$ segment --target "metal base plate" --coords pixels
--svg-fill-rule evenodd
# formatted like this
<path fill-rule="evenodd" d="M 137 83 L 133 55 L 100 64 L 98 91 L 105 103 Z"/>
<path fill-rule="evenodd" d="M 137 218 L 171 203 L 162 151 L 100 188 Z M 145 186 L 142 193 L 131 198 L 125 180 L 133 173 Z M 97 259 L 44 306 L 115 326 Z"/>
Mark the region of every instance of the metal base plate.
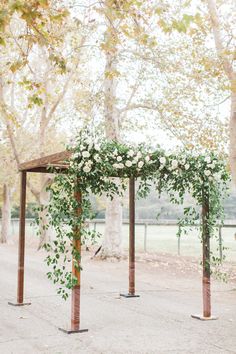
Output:
<path fill-rule="evenodd" d="M 202 321 L 216 320 L 219 318 L 217 317 L 213 316 L 207 317 L 205 317 L 201 315 L 191 315 L 192 318 L 201 320 Z"/>
<path fill-rule="evenodd" d="M 32 304 L 30 303 L 18 303 L 8 302 L 9 305 L 14 306 L 27 306 Z"/>
<path fill-rule="evenodd" d="M 130 298 L 140 297 L 140 295 L 133 294 L 127 293 L 129 294 L 120 294 L 121 297 Z"/>
<path fill-rule="evenodd" d="M 88 329 L 84 329 L 74 330 L 70 329 L 72 330 L 62 328 L 58 328 L 59 330 L 67 334 L 80 333 L 88 332 Z"/>

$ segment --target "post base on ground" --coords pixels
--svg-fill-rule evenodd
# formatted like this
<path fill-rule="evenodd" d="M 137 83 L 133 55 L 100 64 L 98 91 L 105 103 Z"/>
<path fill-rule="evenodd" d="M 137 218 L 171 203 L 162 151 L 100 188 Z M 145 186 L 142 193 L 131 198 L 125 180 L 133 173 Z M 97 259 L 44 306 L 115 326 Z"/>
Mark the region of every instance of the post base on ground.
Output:
<path fill-rule="evenodd" d="M 120 294 L 121 297 L 130 298 L 140 297 L 140 295 L 132 294 L 128 293 L 126 294 Z"/>
<path fill-rule="evenodd" d="M 70 329 L 58 328 L 59 330 L 67 334 L 80 333 L 88 332 L 88 329 L 82 329 L 74 330 Z"/>
<path fill-rule="evenodd" d="M 203 321 L 216 320 L 219 318 L 215 316 L 205 317 L 202 315 L 191 315 L 192 318 L 197 319 Z"/>
<path fill-rule="evenodd" d="M 8 305 L 15 306 L 26 306 L 31 305 L 30 301 L 29 303 L 20 303 L 8 302 Z"/>

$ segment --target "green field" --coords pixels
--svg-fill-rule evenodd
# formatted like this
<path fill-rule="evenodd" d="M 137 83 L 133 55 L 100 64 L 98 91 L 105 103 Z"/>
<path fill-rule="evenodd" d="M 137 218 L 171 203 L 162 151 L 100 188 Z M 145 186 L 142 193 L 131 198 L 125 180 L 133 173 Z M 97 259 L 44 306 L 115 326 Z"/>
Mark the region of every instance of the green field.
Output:
<path fill-rule="evenodd" d="M 147 252 L 152 252 L 178 254 L 178 237 L 176 236 L 177 230 L 177 226 L 170 226 L 148 225 L 147 229 L 146 248 Z M 180 240 L 180 255 L 187 256 L 194 256 L 201 257 L 201 243 L 199 237 L 199 233 L 197 230 L 191 231 L 189 230 L 187 234 L 182 236 Z M 236 262 L 236 241 L 234 235 L 236 232 L 236 228 L 230 227 L 222 229 L 223 246 L 228 248 L 225 252 L 226 258 L 227 260 Z M 144 225 L 136 225 L 136 249 L 139 251 L 144 251 L 144 239 L 145 229 Z M 35 244 L 36 238 L 36 229 L 31 224 L 31 220 L 26 220 L 26 234 L 28 243 Z M 126 250 L 128 247 L 128 241 L 129 225 L 125 224 L 122 229 L 123 233 L 123 245 Z M 18 220 L 12 220 L 12 237 L 16 240 L 18 232 Z M 217 239 L 212 239 L 211 244 L 212 250 L 217 252 L 218 244 Z M 96 226 L 96 230 L 103 234 L 104 230 L 104 223 L 98 224 Z M 89 228 L 93 229 L 94 227 L 93 223 L 91 223 Z"/>

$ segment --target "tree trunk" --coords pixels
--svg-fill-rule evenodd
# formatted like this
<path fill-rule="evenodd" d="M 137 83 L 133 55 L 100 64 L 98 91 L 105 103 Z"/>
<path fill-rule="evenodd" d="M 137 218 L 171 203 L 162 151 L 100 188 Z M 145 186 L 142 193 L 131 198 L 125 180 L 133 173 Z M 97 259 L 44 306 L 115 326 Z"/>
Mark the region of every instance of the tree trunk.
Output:
<path fill-rule="evenodd" d="M 235 185 L 236 185 L 236 74 L 232 83 L 231 103 L 231 107 L 230 126 L 230 148 L 229 146 L 230 154 L 230 166 L 233 180 Z"/>
<path fill-rule="evenodd" d="M 213 33 L 215 44 L 216 51 L 218 58 L 222 64 L 225 72 L 229 80 L 231 87 L 231 105 L 230 122 L 229 127 L 230 133 L 229 152 L 230 166 L 233 180 L 236 186 L 236 73 L 234 68 L 227 54 L 226 48 L 224 44 L 223 37 L 221 31 L 219 15 L 217 11 L 216 0 L 207 0 L 208 8 L 209 13 L 212 26 Z"/>
<path fill-rule="evenodd" d="M 48 223 L 47 210 L 46 206 L 48 205 L 49 201 L 50 195 L 46 188 L 51 179 L 45 174 L 41 174 L 41 183 L 40 202 L 40 206 L 42 206 L 45 208 L 39 214 L 40 221 L 39 226 L 39 233 L 40 237 L 38 246 L 38 250 L 42 248 L 44 244 L 50 242 L 50 230 L 48 227 Z"/>
<path fill-rule="evenodd" d="M 3 187 L 3 197 L 2 216 L 2 225 L 1 234 L 0 243 L 6 243 L 8 240 L 10 236 L 11 220 L 11 214 L 10 195 L 10 190 L 7 184 L 4 184 Z"/>
<path fill-rule="evenodd" d="M 116 96 L 117 80 L 116 76 L 117 56 L 117 52 L 115 47 L 114 47 L 106 52 L 105 80 L 104 81 L 105 105 L 104 109 L 105 119 L 105 131 L 107 139 L 118 141 L 120 140 L 119 119 L 118 111 L 116 105 Z M 120 259 L 122 252 L 122 211 L 121 198 L 117 196 L 114 196 L 113 200 L 107 199 L 106 204 L 105 231 L 101 253 L 101 258 L 114 257 L 112 258 Z M 107 33 L 107 39 L 109 42 L 109 37 L 115 35 L 111 29 Z M 119 183 L 118 179 L 116 183 Z"/>

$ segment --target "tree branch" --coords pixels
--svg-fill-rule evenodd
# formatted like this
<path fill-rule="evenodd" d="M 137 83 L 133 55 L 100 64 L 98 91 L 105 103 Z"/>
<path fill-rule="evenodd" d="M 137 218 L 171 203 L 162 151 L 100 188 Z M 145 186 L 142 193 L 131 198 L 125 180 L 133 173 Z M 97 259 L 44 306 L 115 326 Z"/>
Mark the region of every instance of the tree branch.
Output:
<path fill-rule="evenodd" d="M 219 14 L 218 16 L 216 5 L 214 0 L 207 0 L 208 8 L 212 25 L 212 27 L 214 38 L 217 54 L 219 59 L 222 63 L 226 74 L 231 81 L 233 78 L 233 69 L 230 63 L 230 62 L 225 54 L 225 49 L 223 43 L 223 41 L 221 35 L 220 27 Z"/>

